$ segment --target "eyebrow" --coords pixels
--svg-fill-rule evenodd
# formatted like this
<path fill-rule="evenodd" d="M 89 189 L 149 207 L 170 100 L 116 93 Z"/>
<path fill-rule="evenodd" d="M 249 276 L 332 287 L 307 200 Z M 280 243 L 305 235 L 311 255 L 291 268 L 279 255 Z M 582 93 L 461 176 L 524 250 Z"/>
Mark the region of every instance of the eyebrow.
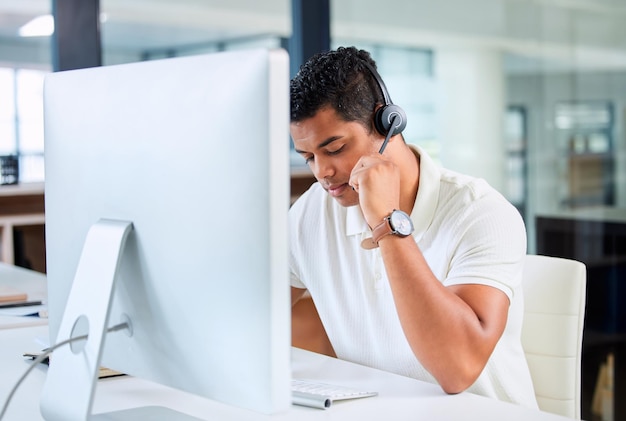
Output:
<path fill-rule="evenodd" d="M 333 142 L 342 138 L 344 136 L 333 136 L 329 138 L 317 145 L 317 149 L 320 149 L 327 146 Z M 305 153 L 307 152 L 300 150 L 296 149 L 294 150 L 298 153 Z"/>

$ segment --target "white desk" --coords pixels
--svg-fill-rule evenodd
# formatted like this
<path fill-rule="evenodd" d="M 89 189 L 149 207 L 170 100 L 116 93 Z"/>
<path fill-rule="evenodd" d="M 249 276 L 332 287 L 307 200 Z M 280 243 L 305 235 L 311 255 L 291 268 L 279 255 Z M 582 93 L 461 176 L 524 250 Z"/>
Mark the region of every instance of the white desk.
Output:
<path fill-rule="evenodd" d="M 0 262 L 0 285 L 9 286 L 20 290 L 27 293 L 29 301 L 41 300 L 45 301 L 47 298 L 47 286 L 46 275 L 38 272 L 7 264 Z M 4 329 L 47 324 L 47 319 L 36 317 L 10 316 L 5 314 L 10 310 L 0 309 L 0 329 Z M 41 307 L 25 307 L 29 312 L 37 310 Z"/>
<path fill-rule="evenodd" d="M 380 396 L 351 401 L 335 402 L 328 410 L 323 410 L 294 406 L 288 412 L 272 416 L 262 415 L 222 404 L 135 378 L 125 377 L 100 380 L 97 387 L 93 413 L 98 413 L 151 405 L 165 406 L 205 420 L 305 420 L 456 420 L 557 421 L 565 418 L 520 407 L 466 393 L 455 395 L 445 395 L 438 386 L 360 366 L 298 349 L 293 349 L 293 367 L 294 377 L 309 378 L 332 383 L 377 390 Z M 47 326 L 39 326 L 16 329 L 0 330 L 0 402 L 3 403 L 11 388 L 27 367 L 21 352 L 39 350 L 35 337 L 47 337 Z M 42 365 L 34 370 L 18 390 L 3 421 L 42 420 L 39 410 L 39 399 L 47 368 Z"/>

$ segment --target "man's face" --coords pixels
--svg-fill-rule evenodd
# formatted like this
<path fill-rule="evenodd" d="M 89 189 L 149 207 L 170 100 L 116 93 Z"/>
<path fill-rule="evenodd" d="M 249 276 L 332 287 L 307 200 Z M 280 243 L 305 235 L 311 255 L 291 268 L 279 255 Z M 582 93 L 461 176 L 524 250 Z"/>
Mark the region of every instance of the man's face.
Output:
<path fill-rule="evenodd" d="M 369 133 L 362 124 L 355 122 L 347 122 L 341 119 L 331 107 L 326 107 L 317 112 L 315 116 L 300 122 L 291 123 L 290 130 L 296 151 L 304 158 L 316 178 L 325 190 L 343 206 L 353 206 L 359 204 L 358 195 L 348 184 L 352 170 L 361 156 L 370 154 L 376 151 L 377 132 Z"/>

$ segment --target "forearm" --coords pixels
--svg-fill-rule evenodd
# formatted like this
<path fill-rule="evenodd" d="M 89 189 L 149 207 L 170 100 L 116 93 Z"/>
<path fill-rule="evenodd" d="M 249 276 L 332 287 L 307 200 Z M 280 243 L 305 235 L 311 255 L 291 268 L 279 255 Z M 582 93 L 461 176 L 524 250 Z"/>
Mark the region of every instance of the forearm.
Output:
<path fill-rule="evenodd" d="M 434 376 L 446 392 L 455 393 L 464 390 L 472 384 L 484 367 L 494 347 L 504 328 L 507 314 L 500 314 L 502 306 L 498 304 L 486 312 L 481 308 L 490 308 L 490 303 L 480 303 L 490 297 L 494 291 L 490 291 L 486 298 L 476 293 L 482 288 L 494 289 L 489 287 L 472 285 L 470 294 L 466 287 L 445 287 L 433 274 L 418 247 L 410 237 L 404 239 L 392 236 L 380 242 L 381 251 L 401 324 L 411 348 L 424 367 Z"/>

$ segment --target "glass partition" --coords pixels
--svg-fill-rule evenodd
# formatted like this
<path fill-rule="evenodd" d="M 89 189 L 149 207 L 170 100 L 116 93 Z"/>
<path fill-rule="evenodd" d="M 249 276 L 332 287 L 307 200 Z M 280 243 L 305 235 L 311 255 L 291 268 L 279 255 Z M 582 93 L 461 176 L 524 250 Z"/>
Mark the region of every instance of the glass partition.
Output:
<path fill-rule="evenodd" d="M 34 0 L 24 3 L 16 2 L 3 2 L 0 6 L 0 19 L 2 23 L 0 30 L 0 156 L 12 155 L 18 157 L 19 169 L 18 177 L 20 182 L 43 182 L 43 136 L 42 83 L 44 75 L 51 70 L 50 60 L 51 52 L 49 37 L 51 29 L 50 13 L 51 5 L 50 0 Z"/>
<path fill-rule="evenodd" d="M 274 48 L 282 46 L 281 40 L 289 37 L 291 33 L 290 0 L 278 0 L 258 2 L 239 0 L 206 2 L 190 0 L 171 2 L 152 0 L 129 1 L 121 0 L 101 0 L 103 63 L 107 65 L 244 48 L 263 47 Z"/>
<path fill-rule="evenodd" d="M 423 112 L 409 116 L 406 140 L 427 146 L 447 168 L 485 178 L 516 206 L 526 221 L 529 252 L 579 259 L 588 267 L 587 316 L 583 356 L 583 419 L 603 418 L 591 405 L 601 366 L 614 353 L 615 396 L 626 393 L 624 304 L 626 297 L 626 178 L 626 28 L 623 24 L 626 7 L 620 0 L 598 2 L 473 0 L 469 1 L 442 0 L 438 2 L 349 0 L 332 2 L 331 24 L 333 44 L 349 43 L 372 48 L 395 102 Z M 432 71 L 424 72 L 407 65 L 415 51 L 427 51 Z M 623 402 L 608 400 L 604 406 L 615 410 L 615 419 L 622 419 L 626 413 Z"/>

